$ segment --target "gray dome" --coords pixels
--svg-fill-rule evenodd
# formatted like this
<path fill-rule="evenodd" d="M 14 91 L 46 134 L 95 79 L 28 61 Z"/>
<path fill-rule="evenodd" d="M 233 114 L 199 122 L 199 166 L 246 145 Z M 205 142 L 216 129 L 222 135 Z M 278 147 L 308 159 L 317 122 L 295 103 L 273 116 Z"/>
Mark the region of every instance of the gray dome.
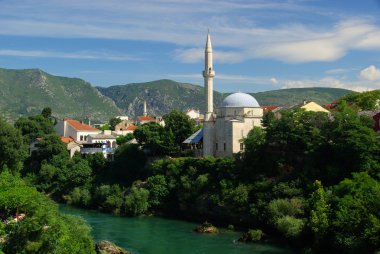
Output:
<path fill-rule="evenodd" d="M 260 106 L 256 99 L 252 96 L 248 94 L 237 92 L 239 93 L 235 93 L 228 96 L 222 101 L 221 106 L 222 107 L 260 107 Z"/>

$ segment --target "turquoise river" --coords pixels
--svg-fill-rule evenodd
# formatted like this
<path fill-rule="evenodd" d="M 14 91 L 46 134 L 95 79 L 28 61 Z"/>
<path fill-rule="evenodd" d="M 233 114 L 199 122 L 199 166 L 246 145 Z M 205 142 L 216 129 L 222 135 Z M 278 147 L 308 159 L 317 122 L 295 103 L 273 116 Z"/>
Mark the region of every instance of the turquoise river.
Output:
<path fill-rule="evenodd" d="M 109 240 L 126 249 L 136 254 L 249 254 L 265 254 L 287 254 L 293 252 L 283 248 L 268 244 L 244 244 L 235 242 L 242 233 L 225 230 L 221 230 L 221 233 L 215 235 L 199 234 L 191 230 L 198 225 L 190 222 L 154 217 L 138 217 L 133 218 L 116 216 L 109 214 L 75 208 L 63 205 L 59 207 L 62 213 L 80 216 L 92 226 L 92 233 L 95 240 Z"/>

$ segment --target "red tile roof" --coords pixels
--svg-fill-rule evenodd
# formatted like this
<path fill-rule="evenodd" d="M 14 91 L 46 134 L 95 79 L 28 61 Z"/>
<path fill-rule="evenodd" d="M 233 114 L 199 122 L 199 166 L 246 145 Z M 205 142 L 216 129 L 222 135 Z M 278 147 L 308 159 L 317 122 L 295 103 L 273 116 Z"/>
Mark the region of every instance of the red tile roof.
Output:
<path fill-rule="evenodd" d="M 271 111 L 279 107 L 274 105 L 269 105 L 267 106 L 262 106 L 261 108 L 263 109 L 264 113 L 270 112 Z"/>
<path fill-rule="evenodd" d="M 155 119 L 151 117 L 147 116 L 138 116 L 139 120 L 142 121 L 155 121 Z"/>
<path fill-rule="evenodd" d="M 127 128 L 126 130 L 134 131 L 137 127 L 133 125 L 128 127 Z"/>
<path fill-rule="evenodd" d="M 79 121 L 66 119 L 63 121 L 65 121 L 69 124 L 75 129 L 78 131 L 96 131 L 98 132 L 99 130 L 91 126 L 84 124 L 80 123 Z"/>
<path fill-rule="evenodd" d="M 75 140 L 71 137 L 69 137 L 61 136 L 61 140 L 62 142 L 67 144 Z"/>

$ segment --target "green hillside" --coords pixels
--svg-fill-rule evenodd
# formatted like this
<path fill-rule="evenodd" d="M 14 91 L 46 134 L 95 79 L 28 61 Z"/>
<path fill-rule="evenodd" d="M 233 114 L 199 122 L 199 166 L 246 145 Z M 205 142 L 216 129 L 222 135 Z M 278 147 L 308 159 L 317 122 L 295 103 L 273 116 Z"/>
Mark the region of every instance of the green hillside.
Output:
<path fill-rule="evenodd" d="M 165 79 L 143 83 L 134 83 L 125 85 L 113 86 L 107 88 L 101 87 L 97 87 L 101 93 L 113 99 L 118 107 L 125 111 L 126 114 L 132 116 L 137 116 L 143 114 L 143 104 L 144 98 L 147 102 L 148 111 L 149 115 L 162 115 L 169 112 L 174 109 L 184 111 L 190 108 L 199 109 L 203 109 L 205 104 L 204 91 L 203 87 L 186 83 L 180 83 L 170 80 Z M 221 93 L 214 91 L 214 100 L 216 106 L 221 102 L 222 97 Z"/>
<path fill-rule="evenodd" d="M 40 113 L 44 107 L 52 107 L 53 115 L 59 118 L 89 119 L 97 121 L 106 121 L 117 115 L 124 114 L 134 117 L 143 114 L 143 100 L 147 101 L 149 115 L 155 116 L 167 113 L 174 109 L 184 111 L 190 108 L 203 110 L 205 106 L 204 90 L 201 86 L 185 83 L 181 83 L 166 79 L 143 83 L 136 83 L 116 86 L 95 88 L 85 81 L 77 78 L 70 78 L 54 76 L 37 69 L 19 70 L 0 69 L 0 116 L 12 121 L 20 117 Z M 261 105 L 290 105 L 299 103 L 305 99 L 315 101 L 320 104 L 327 104 L 352 91 L 343 89 L 327 88 L 298 88 L 296 89 L 285 89 L 256 93 L 251 93 Z M 216 108 L 229 93 L 222 94 L 214 91 L 214 104 Z"/>
<path fill-rule="evenodd" d="M 304 100 L 313 101 L 321 105 L 325 104 L 330 103 L 347 94 L 354 92 L 346 89 L 334 88 L 314 87 L 312 88 L 296 88 L 276 90 L 264 92 L 255 93 L 251 93 L 258 101 L 262 105 L 271 105 L 288 106 L 296 104 L 301 102 Z"/>
<path fill-rule="evenodd" d="M 201 86 L 184 83 L 180 83 L 170 80 L 159 80 L 145 83 L 136 83 L 105 88 L 103 87 L 98 87 L 100 92 L 114 100 L 117 106 L 126 112 L 126 114 L 132 116 L 141 115 L 143 111 L 143 102 L 145 98 L 148 106 L 148 113 L 151 115 L 162 115 L 174 109 L 183 111 L 189 108 L 201 109 L 203 111 L 205 103 L 204 94 L 204 90 Z M 292 89 L 285 89 L 256 93 L 251 93 L 258 101 L 260 105 L 276 105 L 283 106 L 296 104 L 301 102 L 305 99 L 314 101 L 320 104 L 324 104 L 329 103 L 352 91 L 344 89 L 332 88 L 296 88 Z M 221 93 L 214 91 L 214 103 L 217 107 L 224 97 L 228 96 L 228 93 L 221 94 Z"/>
<path fill-rule="evenodd" d="M 40 113 L 44 107 L 52 107 L 53 115 L 59 118 L 71 118 L 80 119 L 89 118 L 92 120 L 107 120 L 112 116 L 120 114 L 120 110 L 116 106 L 112 100 L 104 96 L 87 82 L 80 79 L 54 76 L 37 69 L 18 70 L 0 69 L 0 108 L 1 116 L 9 120 L 14 120 L 21 116 L 30 115 Z"/>

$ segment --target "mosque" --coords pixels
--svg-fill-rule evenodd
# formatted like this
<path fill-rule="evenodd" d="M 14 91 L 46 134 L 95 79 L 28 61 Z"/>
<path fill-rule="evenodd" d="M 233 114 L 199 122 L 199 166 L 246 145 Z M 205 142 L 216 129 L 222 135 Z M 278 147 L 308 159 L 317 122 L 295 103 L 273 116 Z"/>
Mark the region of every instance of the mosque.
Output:
<path fill-rule="evenodd" d="M 237 92 L 226 97 L 218 108 L 214 112 L 213 105 L 213 80 L 215 76 L 215 72 L 213 66 L 213 57 L 210 33 L 208 32 L 205 50 L 205 68 L 203 72 L 206 106 L 204 122 L 202 133 L 203 133 L 203 156 L 230 157 L 234 154 L 244 150 L 244 145 L 243 140 L 254 126 L 261 127 L 261 122 L 263 114 L 263 110 L 255 98 L 248 94 Z"/>

